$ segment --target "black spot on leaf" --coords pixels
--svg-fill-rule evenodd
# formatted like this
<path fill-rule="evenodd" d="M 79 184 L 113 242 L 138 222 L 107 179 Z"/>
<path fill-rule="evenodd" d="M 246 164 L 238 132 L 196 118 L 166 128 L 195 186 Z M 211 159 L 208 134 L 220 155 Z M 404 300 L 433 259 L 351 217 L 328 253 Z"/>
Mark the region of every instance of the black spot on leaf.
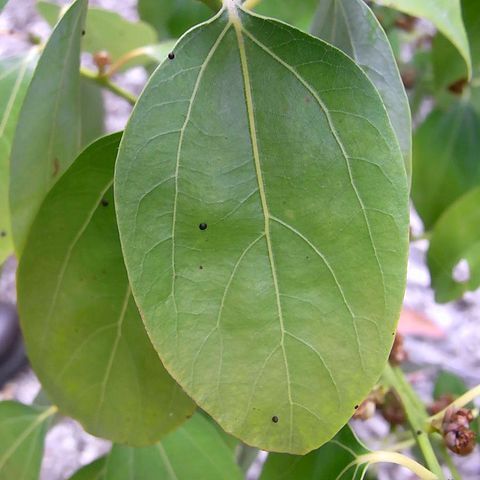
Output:
<path fill-rule="evenodd" d="M 168 54 L 168 59 L 173 60 L 175 58 L 175 54 L 172 52 Z"/>
<path fill-rule="evenodd" d="M 105 199 L 102 199 L 101 204 L 103 207 L 107 207 L 109 205 L 109 201 Z"/>
<path fill-rule="evenodd" d="M 202 230 L 202 231 L 207 229 L 207 224 L 205 223 L 200 223 L 199 225 L 199 229 Z"/>
<path fill-rule="evenodd" d="M 276 415 L 272 417 L 272 422 L 274 423 L 278 423 L 279 421 L 278 415 L 277 417 Z"/>
<path fill-rule="evenodd" d="M 2 230 L 1 232 L 0 230 L 0 237 L 3 238 L 7 236 L 7 235 L 6 231 Z"/>
<path fill-rule="evenodd" d="M 355 405 L 354 408 L 356 411 L 359 407 L 359 405 Z"/>

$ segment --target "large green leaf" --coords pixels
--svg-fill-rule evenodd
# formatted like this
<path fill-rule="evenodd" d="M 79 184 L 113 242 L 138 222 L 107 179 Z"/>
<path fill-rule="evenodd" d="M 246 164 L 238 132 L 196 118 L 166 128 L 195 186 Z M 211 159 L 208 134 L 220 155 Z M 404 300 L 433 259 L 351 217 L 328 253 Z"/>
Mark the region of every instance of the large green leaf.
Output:
<path fill-rule="evenodd" d="M 191 415 L 194 405 L 165 371 L 147 336 L 131 294 L 123 261 L 114 211 L 112 186 L 114 165 L 121 135 L 117 134 L 99 140 L 84 151 L 48 195 L 34 223 L 19 267 L 18 280 L 18 296 L 19 310 L 29 358 L 45 389 L 55 404 L 65 413 L 79 420 L 90 433 L 122 443 L 139 446 L 152 444 Z"/>
<path fill-rule="evenodd" d="M 308 30 L 312 22 L 315 11 L 318 4 L 318 0 L 303 0 L 300 2 L 297 0 L 261 0 L 255 8 L 255 11 L 261 14 L 281 20 L 304 30 Z"/>
<path fill-rule="evenodd" d="M 212 10 L 199 0 L 138 0 L 138 10 L 141 18 L 155 27 L 158 33 L 161 38 L 177 38 L 190 28 L 209 19 L 212 15 Z"/>
<path fill-rule="evenodd" d="M 440 218 L 434 228 L 427 259 L 431 277 L 432 285 L 435 290 L 436 299 L 440 302 L 446 302 L 457 299 L 465 292 L 477 289 L 480 285 L 480 188 L 476 188 L 456 201 Z M 455 269 L 463 259 L 465 272 L 461 275 L 465 278 L 456 278 Z M 476 158 L 478 163 L 478 149 Z"/>
<path fill-rule="evenodd" d="M 467 70 L 469 78 L 472 73 L 472 64 L 469 44 L 462 17 L 460 0 L 374 0 L 376 3 L 390 7 L 411 15 L 424 18 L 432 22 L 435 26 L 456 48 L 464 60 Z"/>
<path fill-rule="evenodd" d="M 8 0 L 0 0 L 0 13 L 1 11 L 4 7 L 6 4 Z"/>
<path fill-rule="evenodd" d="M 185 390 L 228 431 L 251 445 L 270 450 L 304 453 L 329 440 L 352 414 L 354 405 L 364 398 L 380 374 L 390 348 L 404 290 L 408 223 L 407 180 L 399 147 L 378 93 L 360 68 L 338 49 L 284 24 L 245 13 L 232 2 L 214 20 L 188 33 L 174 49 L 175 57 L 158 68 L 135 109 L 122 142 L 116 170 L 117 214 L 126 263 L 135 296 L 151 338 L 166 366 Z"/>
<path fill-rule="evenodd" d="M 439 88 L 445 87 L 461 79 L 467 78 L 468 72 L 465 64 L 458 51 L 443 35 L 437 34 L 434 39 L 432 49 L 436 83 Z M 462 14 L 470 46 L 474 77 L 480 77 L 480 2 L 477 0 L 461 0 Z"/>
<path fill-rule="evenodd" d="M 374 14 L 363 0 L 321 0 L 319 6 L 312 29 L 314 35 L 336 46 L 346 53 L 360 65 L 372 82 L 377 88 L 387 109 L 393 127 L 397 136 L 404 159 L 408 175 L 411 176 L 411 161 L 412 149 L 411 118 L 408 100 L 389 41 L 379 22 Z"/>
<path fill-rule="evenodd" d="M 0 60 L 0 186 L 0 265 L 13 251 L 13 241 L 12 236 L 9 203 L 10 152 L 20 109 L 25 96 L 32 72 L 33 65 L 37 55 L 35 49 L 26 55 Z"/>
<path fill-rule="evenodd" d="M 88 9 L 86 21 L 85 34 L 83 38 L 82 49 L 87 52 L 94 53 L 102 51 L 107 51 L 113 63 L 128 52 L 137 48 L 155 43 L 157 39 L 157 35 L 150 25 L 143 22 L 132 22 L 127 20 L 117 13 L 109 10 L 94 7 Z M 51 25 L 55 24 L 61 13 L 61 6 L 44 0 L 40 0 L 37 4 L 38 11 Z"/>
<path fill-rule="evenodd" d="M 79 75 L 80 53 L 80 44 L 87 5 L 87 0 L 76 0 L 58 23 L 47 43 L 40 58 L 25 98 L 18 121 L 12 152 L 10 199 L 14 243 L 17 253 L 22 252 L 30 226 L 43 200 L 50 189 L 74 159 L 80 147 L 80 79 Z"/>
<path fill-rule="evenodd" d="M 82 79 L 81 86 L 81 144 L 83 148 L 103 135 L 105 128 L 105 111 L 103 97 L 101 88 L 92 82 Z"/>
<path fill-rule="evenodd" d="M 38 480 L 43 450 L 44 439 L 49 421 L 56 411 L 55 406 L 47 409 L 23 405 L 15 402 L 6 401 L 0 403 L 0 478 L 4 479 L 27 480 Z"/>
<path fill-rule="evenodd" d="M 303 457 L 283 454 L 269 454 L 262 473 L 260 480 L 318 480 L 322 479 L 329 480 L 362 480 L 369 465 L 358 459 L 369 452 L 360 442 L 349 426 L 345 426 L 331 441 L 319 449 L 314 451 Z"/>
<path fill-rule="evenodd" d="M 426 229 L 431 229 L 443 211 L 465 192 L 474 187 L 480 182 L 480 164 L 479 160 L 480 142 L 480 118 L 471 105 L 462 100 L 453 103 L 447 111 L 438 108 L 433 111 L 426 120 L 415 132 L 413 144 L 413 172 L 412 195 L 415 206 L 423 221 Z"/>
<path fill-rule="evenodd" d="M 81 471 L 71 480 L 128 480 L 132 478 L 144 480 L 240 480 L 243 476 L 235 463 L 231 452 L 213 425 L 204 417 L 200 414 L 196 414 L 192 419 L 163 439 L 161 443 L 151 447 L 143 448 L 131 448 L 123 446 L 115 445 L 104 461 L 103 469 L 99 462 L 94 468 L 90 467 L 92 476 L 82 476 Z"/>
<path fill-rule="evenodd" d="M 102 457 L 82 468 L 75 473 L 69 480 L 104 480 L 104 476 L 106 467 L 107 457 Z"/>

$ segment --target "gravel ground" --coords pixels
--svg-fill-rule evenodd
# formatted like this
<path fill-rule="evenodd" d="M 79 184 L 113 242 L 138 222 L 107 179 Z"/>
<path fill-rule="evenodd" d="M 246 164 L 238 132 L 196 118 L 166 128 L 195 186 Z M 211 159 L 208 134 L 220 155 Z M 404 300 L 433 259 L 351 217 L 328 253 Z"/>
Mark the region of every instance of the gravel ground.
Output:
<path fill-rule="evenodd" d="M 429 244 L 425 241 L 419 241 L 411 247 L 405 305 L 420 313 L 424 314 L 443 330 L 445 335 L 436 341 L 430 338 L 410 336 L 406 338 L 406 346 L 411 364 L 417 369 L 411 379 L 416 389 L 427 402 L 431 399 L 432 381 L 439 370 L 446 370 L 461 376 L 470 387 L 480 383 L 480 291 L 467 294 L 461 301 L 439 306 L 435 301 L 424 256 Z M 110 444 L 86 434 L 75 420 L 65 419 L 57 424 L 48 434 L 41 480 L 66 480 L 76 469 L 108 451 Z M 31 32 L 45 39 L 50 28 L 35 12 L 35 0 L 11 0 L 0 17 L 0 58 L 23 51 L 29 47 L 24 32 Z M 28 370 L 19 375 L 0 392 L 0 399 L 16 399 L 22 402 L 31 403 L 41 387 L 34 374 Z M 106 92 L 105 97 L 107 112 L 107 131 L 116 131 L 122 129 L 130 111 L 130 105 Z M 388 427 L 382 419 L 376 417 L 369 421 L 354 426 L 371 447 L 381 447 L 379 440 L 388 434 Z M 0 300 L 15 303 L 15 288 L 14 281 L 16 262 L 12 259 L 7 262 L 0 279 Z M 472 455 L 458 463 L 464 480 L 478 480 L 480 476 L 480 453 L 478 447 Z M 122 0 L 120 8 L 117 0 L 90 0 L 90 4 L 114 9 L 132 20 L 136 18 L 135 0 Z M 139 92 L 147 79 L 143 69 L 134 69 L 116 80 L 124 86 L 134 92 Z M 379 480 L 410 479 L 414 477 L 401 469 L 383 468 L 378 472 Z M 263 451 L 256 466 L 250 471 L 250 477 L 255 478 L 258 467 L 265 458 Z M 418 219 L 413 213 L 411 226 L 417 231 L 422 228 Z M 58 1 L 61 5 L 67 2 Z"/>

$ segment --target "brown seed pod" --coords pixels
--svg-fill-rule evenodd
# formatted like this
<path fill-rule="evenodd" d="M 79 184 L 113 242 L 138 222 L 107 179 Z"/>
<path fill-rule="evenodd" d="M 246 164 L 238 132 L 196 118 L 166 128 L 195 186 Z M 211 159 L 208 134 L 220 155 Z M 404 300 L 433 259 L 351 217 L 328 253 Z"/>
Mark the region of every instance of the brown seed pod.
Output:
<path fill-rule="evenodd" d="M 396 392 L 391 390 L 386 394 L 384 403 L 381 407 L 380 411 L 381 411 L 383 417 L 392 425 L 400 425 L 405 423 L 406 419 L 406 414 L 400 399 Z"/>
<path fill-rule="evenodd" d="M 449 450 L 459 455 L 464 456 L 469 455 L 474 450 L 476 443 L 476 435 L 473 431 L 468 428 L 462 426 L 456 430 L 448 431 L 450 432 L 445 433 L 444 438 L 445 444 Z"/>
<path fill-rule="evenodd" d="M 434 415 L 440 412 L 449 406 L 455 399 L 454 395 L 448 394 L 443 394 L 428 407 L 428 411 L 430 415 Z"/>

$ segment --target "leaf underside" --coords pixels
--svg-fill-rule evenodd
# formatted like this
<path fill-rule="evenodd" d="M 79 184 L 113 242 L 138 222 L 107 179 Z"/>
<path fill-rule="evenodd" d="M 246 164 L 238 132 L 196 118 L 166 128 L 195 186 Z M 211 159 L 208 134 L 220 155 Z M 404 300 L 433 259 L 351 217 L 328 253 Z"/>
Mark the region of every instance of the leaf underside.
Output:
<path fill-rule="evenodd" d="M 163 64 L 155 73 L 137 105 L 123 139 L 117 163 L 115 190 L 120 233 L 133 292 L 150 336 L 168 370 L 192 398 L 226 430 L 247 443 L 267 450 L 304 453 L 326 442 L 341 428 L 378 378 L 390 348 L 404 290 L 408 218 L 406 174 L 397 142 L 377 92 L 362 71 L 347 56 L 326 44 L 282 23 L 248 14 L 232 6 L 201 27 L 189 32 L 174 49 L 175 58 Z"/>
<path fill-rule="evenodd" d="M 28 232 L 42 202 L 50 189 L 74 160 L 80 147 L 80 78 L 79 74 L 80 56 L 80 44 L 87 5 L 87 0 L 76 0 L 70 7 L 55 28 L 42 53 L 31 81 L 20 113 L 12 149 L 10 195 L 14 243 L 17 254 L 22 252 Z"/>
<path fill-rule="evenodd" d="M 44 439 L 50 417 L 55 413 L 53 409 L 36 408 L 9 401 L 0 402 L 0 478 L 5 479 L 38 480 L 43 451 Z"/>
<path fill-rule="evenodd" d="M 122 257 L 114 209 L 112 188 L 114 164 L 121 135 L 117 134 L 99 140 L 82 153 L 48 195 L 34 223 L 19 267 L 18 280 L 18 297 L 20 318 L 30 360 L 50 398 L 65 413 L 80 421 L 90 433 L 122 443 L 139 446 L 153 444 L 191 415 L 195 406 L 166 372 L 148 338 L 131 294 Z"/>
<path fill-rule="evenodd" d="M 363 0 L 321 0 L 311 32 L 317 37 L 339 48 L 353 59 L 363 70 L 378 90 L 383 100 L 399 142 L 404 159 L 408 177 L 411 177 L 412 136 L 411 117 L 408 100 L 389 41 L 383 29 L 372 10 L 367 6 Z"/>
<path fill-rule="evenodd" d="M 193 418 L 163 439 L 161 443 L 145 448 L 131 448 L 115 444 L 110 454 L 98 463 L 87 466 L 75 475 L 71 480 L 80 480 L 84 478 L 91 480 L 128 480 L 132 478 L 144 480 L 225 480 L 240 480 L 242 476 L 238 467 L 235 463 L 231 452 L 213 425 L 200 414 L 196 414 Z M 95 477 L 87 476 L 87 469 Z"/>

